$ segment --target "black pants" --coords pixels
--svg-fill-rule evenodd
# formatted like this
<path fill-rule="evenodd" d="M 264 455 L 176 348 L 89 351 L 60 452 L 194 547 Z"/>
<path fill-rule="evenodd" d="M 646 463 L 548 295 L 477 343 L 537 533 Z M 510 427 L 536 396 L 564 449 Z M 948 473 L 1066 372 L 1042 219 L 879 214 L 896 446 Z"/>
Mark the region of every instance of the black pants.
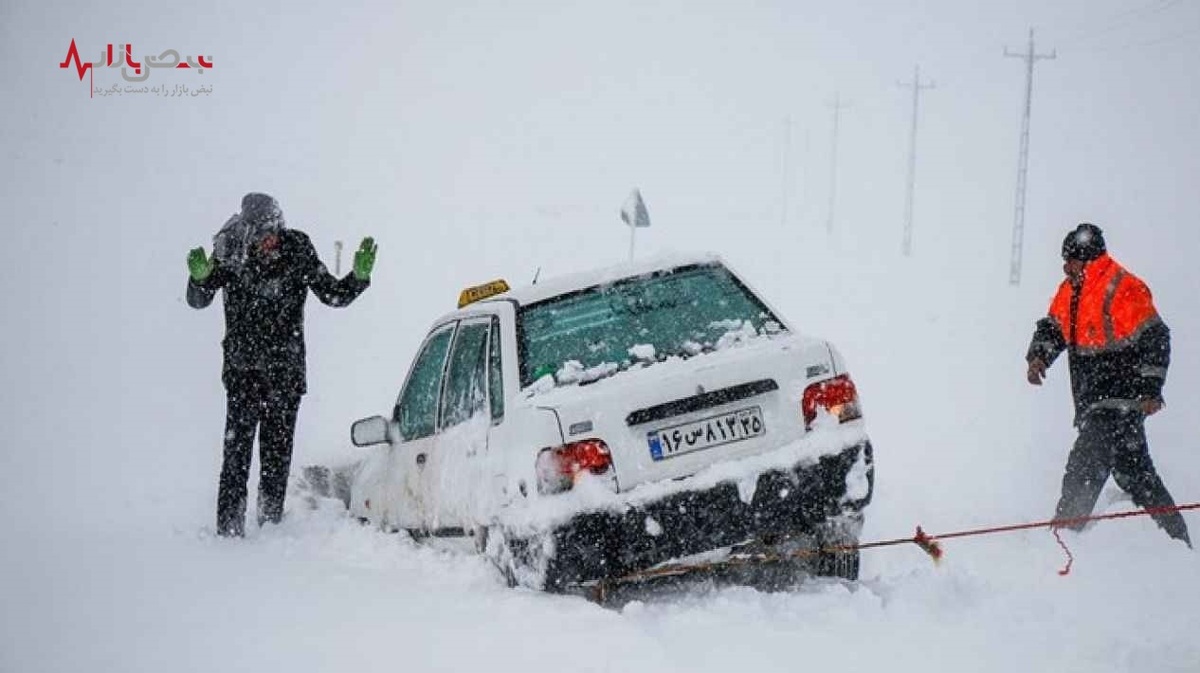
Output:
<path fill-rule="evenodd" d="M 1140 508 L 1172 507 L 1175 503 L 1156 471 L 1150 455 L 1144 429 L 1144 415 L 1139 412 L 1107 409 L 1099 409 L 1086 413 L 1080 426 L 1078 437 L 1069 456 L 1062 482 L 1062 494 L 1056 510 L 1056 519 L 1070 519 L 1090 515 L 1105 482 L 1111 473 L 1117 485 L 1132 496 L 1133 502 Z M 1155 521 L 1171 537 L 1190 543 L 1186 524 L 1180 512 L 1154 514 Z M 1080 523 L 1069 527 L 1079 530 L 1084 525 Z"/>
<path fill-rule="evenodd" d="M 283 387 L 274 386 L 258 372 L 245 372 L 226 377 L 227 417 L 224 441 L 224 459 L 220 477 L 217 512 L 218 535 L 241 536 L 244 530 L 248 480 L 256 429 L 259 437 L 259 454 L 261 470 L 258 499 L 258 521 L 260 525 L 266 522 L 277 523 L 281 520 L 290 468 L 296 420 L 301 397 L 291 386 Z"/>

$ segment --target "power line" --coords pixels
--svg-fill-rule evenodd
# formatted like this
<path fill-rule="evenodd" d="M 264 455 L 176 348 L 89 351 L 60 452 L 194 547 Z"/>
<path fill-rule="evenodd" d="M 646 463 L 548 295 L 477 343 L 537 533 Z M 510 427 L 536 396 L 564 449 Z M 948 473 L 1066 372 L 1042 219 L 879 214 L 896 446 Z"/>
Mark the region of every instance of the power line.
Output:
<path fill-rule="evenodd" d="M 1036 54 L 1034 42 L 1034 30 L 1031 26 L 1027 52 L 1023 54 L 1010 52 L 1006 47 L 1004 57 L 1017 57 L 1026 61 L 1026 91 L 1020 141 L 1011 259 L 1010 268 L 1010 285 L 1019 285 L 1021 274 L 1027 175 L 1033 72 L 1033 65 L 1038 59 L 1056 59 L 1056 50 L 1049 54 Z"/>
<path fill-rule="evenodd" d="M 907 191 L 902 251 L 905 256 L 910 256 L 912 251 L 913 220 L 915 185 L 916 155 L 916 141 L 918 126 L 919 95 L 921 90 L 935 88 L 937 83 L 931 82 L 922 85 L 920 78 L 919 64 L 914 69 L 914 75 L 912 83 L 897 83 L 903 87 L 911 87 L 913 92 L 912 107 L 912 118 L 910 136 L 908 168 Z"/>

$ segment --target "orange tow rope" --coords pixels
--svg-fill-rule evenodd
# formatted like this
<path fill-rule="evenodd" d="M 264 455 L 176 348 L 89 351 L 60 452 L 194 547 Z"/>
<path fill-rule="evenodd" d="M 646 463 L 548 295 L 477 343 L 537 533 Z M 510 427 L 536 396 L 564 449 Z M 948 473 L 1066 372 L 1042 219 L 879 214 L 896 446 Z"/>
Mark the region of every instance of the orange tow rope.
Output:
<path fill-rule="evenodd" d="M 824 553 L 834 553 L 914 543 L 936 562 L 945 554 L 939 541 L 958 538 L 985 535 L 1048 527 L 1068 558 L 1066 564 L 1058 573 L 1061 577 L 1069 574 L 1073 563 L 1073 556 L 1059 534 L 1059 529 L 1080 525 L 1087 522 L 1145 516 L 1200 509 L 1200 503 L 1149 508 L 1108 514 L 1049 520 L 967 530 L 931 535 L 918 526 L 914 536 L 849 545 L 840 545 L 778 553 L 753 554 L 717 561 L 666 565 L 631 573 L 624 576 L 600 581 L 593 589 L 593 598 L 602 602 L 612 586 L 659 577 L 682 575 L 692 571 L 743 565 L 755 562 L 802 558 Z"/>
<path fill-rule="evenodd" d="M 897 539 L 831 548 L 826 551 L 847 551 L 896 545 L 910 542 L 915 544 L 928 554 L 935 562 L 941 559 L 943 552 L 938 541 L 942 540 L 1038 528 L 1049 527 L 1067 556 L 1067 564 L 1058 574 L 1065 575 L 1069 574 L 1073 561 L 1073 556 L 1057 532 L 1062 528 L 1077 526 L 1087 522 L 1154 515 L 1200 509 L 1200 502 L 1181 505 L 1149 508 L 1116 513 L 1069 518 L 976 529 L 933 535 L 926 534 L 918 525 L 915 537 Z"/>

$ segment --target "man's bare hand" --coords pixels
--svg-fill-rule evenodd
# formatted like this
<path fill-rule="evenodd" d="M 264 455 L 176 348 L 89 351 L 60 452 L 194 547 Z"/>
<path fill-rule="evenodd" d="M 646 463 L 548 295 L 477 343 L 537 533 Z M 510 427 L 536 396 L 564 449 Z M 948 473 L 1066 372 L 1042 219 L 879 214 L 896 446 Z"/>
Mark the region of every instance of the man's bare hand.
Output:
<path fill-rule="evenodd" d="M 1045 377 L 1047 368 L 1044 362 L 1038 358 L 1034 358 L 1028 361 L 1027 379 L 1031 385 L 1041 385 Z"/>

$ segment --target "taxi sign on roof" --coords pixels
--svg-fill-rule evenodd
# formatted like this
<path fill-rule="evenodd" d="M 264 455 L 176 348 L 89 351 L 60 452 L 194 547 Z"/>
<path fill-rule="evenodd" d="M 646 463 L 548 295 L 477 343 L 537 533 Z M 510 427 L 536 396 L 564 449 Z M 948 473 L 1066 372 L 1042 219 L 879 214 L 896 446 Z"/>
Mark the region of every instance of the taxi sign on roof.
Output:
<path fill-rule="evenodd" d="M 506 281 L 502 279 L 498 279 L 484 284 L 466 288 L 460 294 L 458 302 L 458 308 L 461 308 L 472 303 L 485 299 L 492 296 L 506 292 L 510 289 Z"/>

